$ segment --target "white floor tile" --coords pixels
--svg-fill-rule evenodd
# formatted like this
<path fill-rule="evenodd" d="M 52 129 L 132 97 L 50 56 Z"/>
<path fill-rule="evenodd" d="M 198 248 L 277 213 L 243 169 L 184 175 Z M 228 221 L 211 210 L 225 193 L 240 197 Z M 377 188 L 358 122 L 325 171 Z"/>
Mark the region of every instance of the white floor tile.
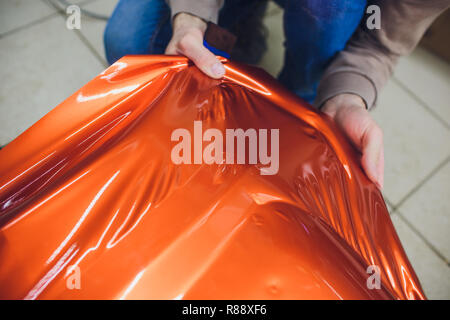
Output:
<path fill-rule="evenodd" d="M 263 56 L 261 61 L 258 65 L 261 67 L 273 76 L 277 77 L 279 72 L 280 72 L 284 62 L 284 40 L 283 21 L 282 17 L 284 12 L 281 9 L 270 15 L 266 14 L 264 18 L 263 22 L 268 31 L 268 37 L 266 41 L 268 46 L 267 50 Z"/>
<path fill-rule="evenodd" d="M 0 0 L 0 34 L 3 34 L 12 30 L 18 28 L 55 13 L 57 11 L 50 7 L 50 6 L 39 0 Z"/>
<path fill-rule="evenodd" d="M 104 69 L 104 67 L 84 45 L 74 31 L 66 29 L 64 19 L 58 15 L 49 20 L 0 39 L 0 78 L 3 79 L 0 89 L 0 145 L 4 145 L 13 139 Z"/>
<path fill-rule="evenodd" d="M 267 9 L 266 12 L 266 16 L 269 16 L 277 14 L 282 13 L 283 9 L 274 1 L 268 1 Z"/>
<path fill-rule="evenodd" d="M 450 125 L 450 64 L 424 49 L 419 47 L 413 52 L 411 56 L 401 59 L 395 71 L 395 77 L 422 100 L 444 120 Z"/>
<path fill-rule="evenodd" d="M 450 261 L 450 239 L 449 235 L 450 227 L 450 205 L 449 201 L 450 179 L 450 161 L 442 168 L 402 205 L 399 209 L 405 217 L 440 253 L 446 257 L 447 261 Z"/>
<path fill-rule="evenodd" d="M 450 299 L 450 269 L 447 264 L 434 253 L 409 227 L 397 214 L 392 214 L 392 220 L 405 250 L 426 294 L 429 299 Z"/>
<path fill-rule="evenodd" d="M 394 206 L 404 197 L 450 154 L 450 132 L 444 125 L 434 118 L 405 91 L 395 82 L 391 81 L 382 92 L 378 106 L 372 111 L 372 115 L 384 131 L 385 153 L 385 180 L 383 193 Z"/>

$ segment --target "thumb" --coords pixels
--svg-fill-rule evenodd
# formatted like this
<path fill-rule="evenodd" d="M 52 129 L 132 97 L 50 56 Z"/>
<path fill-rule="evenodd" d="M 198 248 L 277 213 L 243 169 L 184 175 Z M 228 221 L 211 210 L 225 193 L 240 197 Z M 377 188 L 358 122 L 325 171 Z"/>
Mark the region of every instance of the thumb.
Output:
<path fill-rule="evenodd" d="M 383 141 L 383 135 L 381 130 L 376 124 L 372 123 L 373 124 L 369 125 L 363 134 L 361 141 L 361 150 L 363 155 L 361 160 L 363 168 L 370 179 L 377 185 L 379 189 L 382 189 L 383 185 L 384 160 Z"/>
<path fill-rule="evenodd" d="M 225 69 L 223 65 L 216 57 L 216 56 L 205 47 L 204 47 L 202 43 L 198 41 L 189 41 L 188 36 L 179 42 L 178 47 L 179 50 L 182 54 L 191 59 L 198 68 L 207 75 L 213 78 L 218 79 L 223 77 L 225 73 Z"/>

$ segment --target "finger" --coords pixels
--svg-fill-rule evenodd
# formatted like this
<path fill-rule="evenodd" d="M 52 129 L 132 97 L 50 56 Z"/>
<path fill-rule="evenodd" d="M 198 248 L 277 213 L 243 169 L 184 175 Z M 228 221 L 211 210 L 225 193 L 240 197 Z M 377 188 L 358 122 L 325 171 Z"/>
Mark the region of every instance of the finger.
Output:
<path fill-rule="evenodd" d="M 362 166 L 370 180 L 372 180 L 381 190 L 383 181 L 382 173 L 384 169 L 383 137 L 381 129 L 377 125 L 373 123 L 367 129 L 364 133 L 361 143 L 362 145 Z"/>
<path fill-rule="evenodd" d="M 197 38 L 186 36 L 178 42 L 178 48 L 180 52 L 184 55 L 191 59 L 198 68 L 202 71 L 209 76 L 213 78 L 218 79 L 223 77 L 225 73 L 225 69 L 223 65 L 215 56 L 215 55 L 206 48 L 203 45 Z"/>

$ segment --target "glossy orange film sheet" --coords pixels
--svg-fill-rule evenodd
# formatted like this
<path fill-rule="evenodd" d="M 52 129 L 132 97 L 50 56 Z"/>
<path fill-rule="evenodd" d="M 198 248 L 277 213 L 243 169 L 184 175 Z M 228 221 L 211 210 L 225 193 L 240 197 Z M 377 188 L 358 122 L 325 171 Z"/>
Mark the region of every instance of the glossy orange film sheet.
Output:
<path fill-rule="evenodd" d="M 227 75 L 221 81 L 208 78 L 184 58 L 169 56 L 129 56 L 121 59 L 87 84 L 0 151 L 0 299 L 339 299 L 425 299 L 424 293 L 399 241 L 380 192 L 365 176 L 358 163 L 358 156 L 328 119 L 282 87 L 264 71 L 224 60 Z M 175 143 L 170 137 L 176 128 L 185 128 L 194 134 L 194 121 L 202 121 L 203 129 L 279 129 L 279 171 L 272 175 L 261 175 L 261 164 L 175 164 L 170 157 Z M 380 286 L 371 277 L 375 273 L 379 274 Z"/>

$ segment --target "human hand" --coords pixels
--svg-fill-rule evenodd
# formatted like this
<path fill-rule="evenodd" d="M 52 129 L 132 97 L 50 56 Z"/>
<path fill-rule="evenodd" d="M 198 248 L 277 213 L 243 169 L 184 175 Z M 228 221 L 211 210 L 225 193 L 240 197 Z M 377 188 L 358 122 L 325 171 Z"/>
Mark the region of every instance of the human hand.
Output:
<path fill-rule="evenodd" d="M 165 54 L 178 55 L 182 55 L 192 60 L 199 69 L 207 75 L 213 78 L 218 79 L 224 76 L 225 72 L 225 69 L 222 63 L 217 59 L 215 55 L 206 48 L 203 44 L 203 39 L 207 26 L 207 25 L 202 19 L 186 13 L 178 13 L 173 20 L 173 35 L 165 51 Z"/>
<path fill-rule="evenodd" d="M 361 160 L 361 164 L 366 174 L 377 186 L 381 190 L 383 186 L 384 178 L 384 161 L 383 138 L 383 133 L 379 126 L 374 121 L 366 109 L 364 101 L 359 96 L 352 94 L 340 94 L 326 101 L 322 109 L 325 114 L 329 115 L 352 143 L 362 154 Z"/>

